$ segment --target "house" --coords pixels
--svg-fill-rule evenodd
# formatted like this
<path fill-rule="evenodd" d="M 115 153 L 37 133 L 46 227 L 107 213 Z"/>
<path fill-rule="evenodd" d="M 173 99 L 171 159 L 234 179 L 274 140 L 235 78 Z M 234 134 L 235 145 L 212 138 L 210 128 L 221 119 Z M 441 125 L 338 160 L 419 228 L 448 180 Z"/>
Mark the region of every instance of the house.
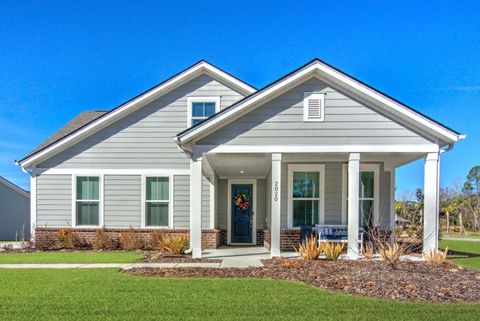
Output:
<path fill-rule="evenodd" d="M 424 158 L 425 180 L 424 249 L 436 249 L 438 241 L 439 157 L 464 136 L 316 58 L 261 89 L 257 89 L 206 61 L 201 61 L 112 110 L 81 113 L 58 132 L 17 163 L 31 175 L 31 213 L 32 233 L 48 233 L 62 227 L 74 227 L 86 235 L 94 233 L 94 228 L 103 227 L 114 233 L 131 226 L 140 233 L 160 228 L 173 233 L 189 233 L 192 257 L 201 257 L 202 250 L 225 244 L 263 244 L 275 256 L 299 243 L 299 226 L 317 224 L 344 225 L 348 232 L 348 257 L 358 258 L 358 229 L 376 227 L 392 231 L 395 225 L 394 197 L 395 168 Z"/>
<path fill-rule="evenodd" d="M 17 240 L 15 241 L 28 240 L 30 237 L 30 194 L 26 191 L 4 178 L 0 176 L 0 241 L 8 241 Z"/>

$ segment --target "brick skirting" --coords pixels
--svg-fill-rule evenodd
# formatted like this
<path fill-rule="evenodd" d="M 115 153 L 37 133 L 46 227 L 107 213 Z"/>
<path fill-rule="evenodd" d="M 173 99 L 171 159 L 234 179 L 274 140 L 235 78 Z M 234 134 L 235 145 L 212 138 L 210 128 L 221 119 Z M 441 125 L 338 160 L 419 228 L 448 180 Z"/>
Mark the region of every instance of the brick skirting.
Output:
<path fill-rule="evenodd" d="M 296 229 L 282 229 L 280 232 L 280 251 L 293 251 L 295 246 L 296 248 L 300 242 L 300 230 Z M 264 237 L 264 241 L 263 243 L 265 248 L 269 250 L 271 249 L 271 230 L 263 230 Z"/>
<path fill-rule="evenodd" d="M 216 229 L 202 229 L 202 249 L 211 249 L 218 248 L 221 243 L 221 231 Z M 161 231 L 167 234 L 184 234 L 189 237 L 189 229 L 133 229 L 131 230 L 139 234 L 141 238 L 145 243 L 149 243 L 149 233 L 155 231 Z M 67 228 L 73 230 L 78 238 L 88 245 L 91 245 L 94 237 L 96 229 L 92 228 Z M 51 228 L 37 227 L 35 230 L 35 235 L 40 235 L 54 239 L 57 237 L 58 231 L 62 228 Z M 118 239 L 120 233 L 131 229 L 118 229 L 106 228 L 105 231 Z"/>

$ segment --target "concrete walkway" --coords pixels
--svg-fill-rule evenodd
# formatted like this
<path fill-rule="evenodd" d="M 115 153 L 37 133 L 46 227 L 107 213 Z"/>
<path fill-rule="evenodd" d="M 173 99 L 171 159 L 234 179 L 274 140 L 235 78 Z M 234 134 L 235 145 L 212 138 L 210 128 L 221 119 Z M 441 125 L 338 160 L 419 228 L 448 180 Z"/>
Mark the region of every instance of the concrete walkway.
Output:
<path fill-rule="evenodd" d="M 446 240 L 459 241 L 467 241 L 476 242 L 480 242 L 480 238 L 467 238 L 451 237 L 443 237 L 442 240 Z"/>

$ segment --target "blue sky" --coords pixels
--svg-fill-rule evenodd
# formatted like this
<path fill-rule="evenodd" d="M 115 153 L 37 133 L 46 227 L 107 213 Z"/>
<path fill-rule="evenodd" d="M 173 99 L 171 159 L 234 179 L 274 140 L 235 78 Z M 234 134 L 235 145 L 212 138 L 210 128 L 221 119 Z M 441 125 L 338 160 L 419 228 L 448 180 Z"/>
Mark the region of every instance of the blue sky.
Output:
<path fill-rule="evenodd" d="M 468 135 L 467 139 L 456 145 L 454 150 L 442 156 L 441 186 L 449 186 L 464 178 L 470 168 L 479 163 L 480 49 L 480 2 L 404 1 L 394 6 L 388 1 L 275 1 L 226 1 L 222 3 L 206 1 L 76 1 L 4 1 L 0 1 L 0 174 L 28 190 L 28 177 L 12 162 L 22 157 L 82 110 L 111 109 L 200 59 L 206 59 L 252 84 L 261 87 L 317 56 L 456 130 Z M 420 161 L 397 170 L 397 195 L 423 185 L 423 165 Z"/>

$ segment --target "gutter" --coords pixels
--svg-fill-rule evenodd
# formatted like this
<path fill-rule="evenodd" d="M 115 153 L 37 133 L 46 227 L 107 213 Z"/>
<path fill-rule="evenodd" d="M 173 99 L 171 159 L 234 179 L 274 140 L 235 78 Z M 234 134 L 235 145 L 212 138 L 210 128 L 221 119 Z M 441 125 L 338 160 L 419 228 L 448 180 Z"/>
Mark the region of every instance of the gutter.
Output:
<path fill-rule="evenodd" d="M 449 151 L 453 150 L 455 143 L 450 143 L 450 145 L 449 143 L 445 149 L 440 149 L 439 154 L 442 154 Z M 464 134 L 460 134 L 462 135 L 458 135 L 458 141 L 466 138 L 467 136 Z"/>

